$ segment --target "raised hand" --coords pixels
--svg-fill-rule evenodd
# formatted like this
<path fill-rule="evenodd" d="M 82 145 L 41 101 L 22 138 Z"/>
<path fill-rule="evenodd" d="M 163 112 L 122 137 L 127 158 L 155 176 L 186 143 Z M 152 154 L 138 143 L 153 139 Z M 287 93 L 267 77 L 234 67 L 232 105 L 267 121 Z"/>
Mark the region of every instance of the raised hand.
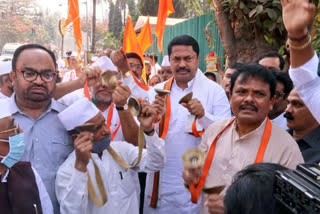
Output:
<path fill-rule="evenodd" d="M 84 84 L 87 79 L 88 81 L 88 86 L 94 86 L 99 80 L 100 75 L 101 71 L 102 70 L 98 67 L 92 66 L 88 66 L 90 67 L 85 67 L 79 78 L 83 84 Z"/>
<path fill-rule="evenodd" d="M 152 107 L 156 109 L 157 114 L 162 115 L 164 114 L 166 110 L 165 103 L 165 98 L 161 96 L 157 95 L 156 94 L 155 99 L 152 104 Z"/>
<path fill-rule="evenodd" d="M 123 76 L 126 72 L 130 70 L 129 66 L 127 62 L 127 59 L 124 53 L 121 49 L 119 49 L 117 50 L 112 52 L 110 56 L 110 58 L 115 66 L 119 69 Z"/>
<path fill-rule="evenodd" d="M 203 117 L 205 113 L 205 111 L 201 103 L 198 99 L 194 98 L 187 103 L 182 103 L 183 106 L 187 108 L 191 115 L 194 115 L 199 119 Z"/>
<path fill-rule="evenodd" d="M 129 87 L 121 82 L 122 81 L 118 81 L 118 85 L 117 86 L 114 90 L 112 94 L 112 99 L 114 103 L 117 107 L 122 107 L 127 103 L 127 99 L 130 97 L 131 93 L 131 91 Z"/>
<path fill-rule="evenodd" d="M 152 130 L 153 128 L 153 123 L 157 114 L 156 109 L 151 106 L 147 101 L 143 101 L 141 104 L 142 108 L 140 115 L 139 114 L 138 119 L 140 123 L 140 124 L 144 129 L 144 131 L 148 132 Z"/>
<path fill-rule="evenodd" d="M 91 156 L 91 153 L 93 145 L 92 146 L 94 138 L 93 133 L 87 132 L 81 132 L 77 137 L 74 142 L 75 151 L 76 157 L 75 168 L 80 171 L 85 172 L 86 172 L 86 168 Z"/>
<path fill-rule="evenodd" d="M 309 0 L 281 0 L 282 8 L 282 10 L 283 22 L 290 38 L 301 38 L 308 33 L 308 27 L 312 22 L 314 18 L 316 9 L 315 5 L 311 3 L 309 3 Z"/>

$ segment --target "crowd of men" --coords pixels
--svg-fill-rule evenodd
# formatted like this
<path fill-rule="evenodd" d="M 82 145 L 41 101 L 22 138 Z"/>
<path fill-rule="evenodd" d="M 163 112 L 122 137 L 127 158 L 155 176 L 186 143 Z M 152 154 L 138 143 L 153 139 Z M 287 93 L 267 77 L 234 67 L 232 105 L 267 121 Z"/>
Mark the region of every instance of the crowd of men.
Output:
<path fill-rule="evenodd" d="M 59 66 L 67 67 L 57 58 L 57 54 L 37 44 L 23 45 L 16 50 L 12 61 L 0 62 L 0 207 L 1 213 L 87 214 L 112 213 L 143 213 L 147 214 L 190 213 L 232 214 L 237 213 L 290 213 L 272 197 L 274 175 L 277 170 L 294 169 L 299 163 L 320 163 L 320 78 L 317 73 L 319 59 L 312 47 L 310 34 L 308 29 L 314 19 L 315 6 L 306 0 L 282 0 L 284 24 L 287 30 L 290 49 L 290 73 L 284 72 L 285 60 L 276 52 L 266 53 L 250 64 L 234 63 L 226 68 L 220 85 L 213 81 L 198 68 L 200 58 L 198 41 L 187 35 L 176 36 L 167 46 L 168 56 L 164 57 L 161 67 L 157 62 L 157 56 L 144 54 L 145 62 L 135 53 L 124 53 L 119 49 L 93 60 L 92 65 L 83 67 L 77 55 L 71 53 L 68 62 L 69 69 L 58 84 Z M 205 154 L 205 163 L 196 167 L 186 166 L 181 158 L 185 151 L 197 147 Z M 212 187 L 222 187 L 220 192 L 204 192 Z M 114 82 L 104 80 L 101 75 L 117 78 Z M 181 98 L 192 92 L 192 97 L 187 100 Z M 157 92 L 167 90 L 169 94 Z M 127 100 L 136 101 L 134 105 Z M 147 78 L 143 79 L 143 70 Z"/>

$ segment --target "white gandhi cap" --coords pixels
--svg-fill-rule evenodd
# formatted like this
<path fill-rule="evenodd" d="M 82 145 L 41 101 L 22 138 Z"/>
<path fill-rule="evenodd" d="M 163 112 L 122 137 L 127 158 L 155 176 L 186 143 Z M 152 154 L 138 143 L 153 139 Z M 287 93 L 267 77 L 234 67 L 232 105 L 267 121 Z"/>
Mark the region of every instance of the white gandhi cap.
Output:
<path fill-rule="evenodd" d="M 170 67 L 170 64 L 168 55 L 165 55 L 162 62 L 161 66 L 164 67 Z"/>
<path fill-rule="evenodd" d="M 12 115 L 11 112 L 10 108 L 10 104 L 9 100 L 5 99 L 0 99 L 0 119 L 4 119 L 2 118 L 8 117 Z"/>
<path fill-rule="evenodd" d="M 100 112 L 98 108 L 86 98 L 81 98 L 70 106 L 60 113 L 59 112 L 58 117 L 63 125 L 66 129 L 68 131 L 72 130 L 76 127 L 85 123 L 94 117 Z"/>
<path fill-rule="evenodd" d="M 11 61 L 0 61 L 0 76 L 2 75 L 9 74 L 11 72 L 12 68 L 12 66 Z"/>

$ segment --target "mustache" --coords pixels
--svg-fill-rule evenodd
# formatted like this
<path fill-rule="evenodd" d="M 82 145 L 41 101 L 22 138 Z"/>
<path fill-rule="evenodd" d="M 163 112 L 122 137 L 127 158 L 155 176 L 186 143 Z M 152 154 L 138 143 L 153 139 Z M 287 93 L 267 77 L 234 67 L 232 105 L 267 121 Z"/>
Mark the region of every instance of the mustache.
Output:
<path fill-rule="evenodd" d="M 190 72 L 190 70 L 188 69 L 183 68 L 179 68 L 175 71 L 177 72 L 186 71 L 186 72 Z"/>
<path fill-rule="evenodd" d="M 284 117 L 288 120 L 294 120 L 295 119 L 292 115 L 292 114 L 286 112 L 284 115 Z"/>
<path fill-rule="evenodd" d="M 250 107 L 255 111 L 256 111 L 257 113 L 258 109 L 255 105 L 251 104 L 243 104 L 239 106 L 239 109 L 242 110 L 246 108 L 246 107 Z"/>
<path fill-rule="evenodd" d="M 45 86 L 43 85 L 33 84 L 28 88 L 28 92 L 29 91 L 34 88 L 37 87 L 37 88 L 41 88 L 45 89 L 46 92 L 48 92 L 48 88 Z"/>

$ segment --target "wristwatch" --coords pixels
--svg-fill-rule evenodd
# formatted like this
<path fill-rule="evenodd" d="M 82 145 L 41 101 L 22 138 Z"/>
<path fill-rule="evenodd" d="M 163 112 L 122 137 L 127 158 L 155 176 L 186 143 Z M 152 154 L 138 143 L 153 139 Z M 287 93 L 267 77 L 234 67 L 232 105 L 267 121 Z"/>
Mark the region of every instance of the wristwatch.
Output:
<path fill-rule="evenodd" d="M 119 111 L 127 110 L 128 108 L 127 104 L 123 105 L 125 106 L 116 106 L 116 110 Z"/>

